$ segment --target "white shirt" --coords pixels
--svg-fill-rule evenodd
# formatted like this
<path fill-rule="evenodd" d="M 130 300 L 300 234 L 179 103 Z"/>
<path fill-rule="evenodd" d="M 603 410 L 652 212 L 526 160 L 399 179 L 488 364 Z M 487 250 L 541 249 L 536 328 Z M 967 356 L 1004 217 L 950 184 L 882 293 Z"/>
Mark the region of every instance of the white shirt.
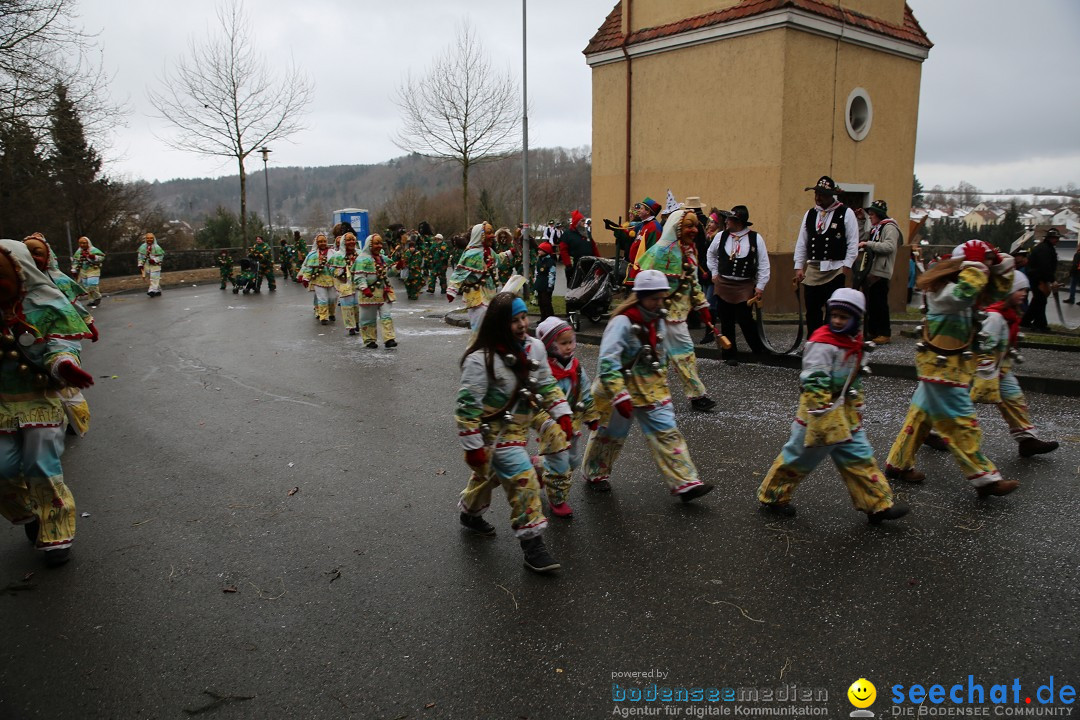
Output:
<path fill-rule="evenodd" d="M 764 290 L 771 276 L 770 262 L 762 234 L 757 233 L 757 248 L 758 262 L 755 286 L 757 290 Z M 737 233 L 731 233 L 727 239 L 723 249 L 724 254 L 730 257 L 734 251 L 736 258 L 747 257 L 750 247 L 746 237 L 750 231 L 747 227 Z M 720 240 L 724 231 L 719 231 L 714 237 L 707 251 L 707 267 L 711 275 L 717 275 L 719 267 Z M 721 276 L 729 279 L 740 280 L 744 279 L 731 276 Z"/>
<path fill-rule="evenodd" d="M 859 233 L 858 222 L 851 208 L 846 208 L 844 223 L 846 242 L 846 251 L 844 260 L 831 260 L 821 261 L 819 267 L 822 272 L 826 272 L 843 267 L 851 268 L 856 260 L 858 253 Z M 820 209 L 816 207 L 806 212 L 801 223 L 794 255 L 794 266 L 796 270 L 804 269 L 807 257 L 807 245 L 808 239 L 806 231 L 807 216 L 813 213 L 815 222 L 823 219 L 826 227 L 831 223 L 832 210 L 827 211 L 822 219 Z"/>

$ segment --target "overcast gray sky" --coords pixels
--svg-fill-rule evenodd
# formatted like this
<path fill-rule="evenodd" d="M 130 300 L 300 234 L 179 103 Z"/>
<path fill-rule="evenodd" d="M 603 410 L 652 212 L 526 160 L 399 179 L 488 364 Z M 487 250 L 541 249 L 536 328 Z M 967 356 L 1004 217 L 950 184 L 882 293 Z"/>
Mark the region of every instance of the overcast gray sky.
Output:
<path fill-rule="evenodd" d="M 1080 1 L 1060 0 L 908 0 L 914 12 L 935 45 L 923 67 L 916 172 L 926 187 L 951 186 L 964 179 L 985 190 L 1011 186 L 1080 184 L 1080 42 Z M 475 25 L 494 60 L 521 76 L 521 4 L 515 0 L 406 0 L 375 2 L 368 0 L 247 0 L 245 5 L 270 63 L 286 64 L 292 57 L 315 82 L 315 101 L 306 120 L 308 129 L 272 147 L 271 163 L 282 167 L 382 162 L 403 153 L 389 140 L 398 125 L 398 111 L 390 99 L 404 71 L 421 72 L 452 38 L 458 24 L 466 17 Z M 155 118 L 145 95 L 170 62 L 184 54 L 191 38 L 214 30 L 216 0 L 161 1 L 80 0 L 81 18 L 88 31 L 98 31 L 106 68 L 115 74 L 110 93 L 132 109 L 126 124 L 110 137 L 109 172 L 127 179 L 163 179 L 235 174 L 233 163 L 170 150 L 158 138 L 171 132 L 165 122 Z M 532 0 L 529 13 L 530 145 L 575 147 L 590 144 L 590 72 L 581 51 L 614 4 L 614 0 Z M 257 155 L 247 164 L 250 171 L 258 170 L 262 161 Z"/>

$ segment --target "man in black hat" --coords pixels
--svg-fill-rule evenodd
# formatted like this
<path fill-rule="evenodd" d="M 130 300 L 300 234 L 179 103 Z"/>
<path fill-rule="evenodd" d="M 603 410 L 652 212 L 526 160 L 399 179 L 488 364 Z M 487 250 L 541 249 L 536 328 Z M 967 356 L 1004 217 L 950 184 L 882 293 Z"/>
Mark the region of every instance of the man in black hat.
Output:
<path fill-rule="evenodd" d="M 1046 233 L 1042 242 L 1031 251 L 1026 270 L 1031 285 L 1032 299 L 1021 321 L 1021 325 L 1046 333 L 1051 332 L 1046 315 L 1047 300 L 1054 284 L 1058 260 L 1056 246 L 1060 238 L 1059 231 L 1051 227 Z"/>
<path fill-rule="evenodd" d="M 748 345 L 754 353 L 764 353 L 765 349 L 758 333 L 747 302 L 752 299 L 760 301 L 771 274 L 770 262 L 763 237 L 748 227 L 754 224 L 749 220 L 748 207 L 738 204 L 729 212 L 723 212 L 725 229 L 715 235 L 708 249 L 706 257 L 718 305 L 721 333 L 731 341 L 732 347 L 722 353 L 725 363 L 731 366 L 737 365 L 737 347 L 734 326 L 738 324 Z"/>
<path fill-rule="evenodd" d="M 883 200 L 874 200 L 866 211 L 871 223 L 868 239 L 858 244 L 861 256 L 858 260 L 856 276 L 862 277 L 859 288 L 867 298 L 866 327 L 866 336 L 878 344 L 891 343 L 891 327 L 888 300 L 890 282 L 894 269 L 895 256 L 902 241 L 902 234 L 896 222 L 888 216 L 887 203 Z"/>
<path fill-rule="evenodd" d="M 804 215 L 794 254 L 795 277 L 797 281 L 803 283 L 807 330 L 810 334 L 824 323 L 823 309 L 827 300 L 834 291 L 847 285 L 843 269 L 853 267 L 858 251 L 859 233 L 858 221 L 853 211 L 835 198 L 840 189 L 830 177 L 822 176 L 815 185 L 805 189 L 814 191 L 815 206 Z"/>

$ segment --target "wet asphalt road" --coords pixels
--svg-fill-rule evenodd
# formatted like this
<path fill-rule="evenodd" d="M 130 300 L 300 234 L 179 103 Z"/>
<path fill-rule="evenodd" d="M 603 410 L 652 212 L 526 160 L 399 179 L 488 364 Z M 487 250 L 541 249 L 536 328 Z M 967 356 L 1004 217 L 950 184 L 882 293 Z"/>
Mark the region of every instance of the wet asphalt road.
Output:
<path fill-rule="evenodd" d="M 879 699 L 893 683 L 952 683 L 973 674 L 987 682 L 1080 682 L 1078 634 L 1080 419 L 1075 399 L 1034 394 L 1029 399 L 1044 436 L 1063 441 L 1055 455 L 1021 461 L 994 408 L 982 408 L 988 452 L 1023 488 L 1009 497 L 978 502 L 949 457 L 922 450 L 927 485 L 900 491 L 914 513 L 893 527 L 871 528 L 851 506 L 836 470 L 824 465 L 801 486 L 794 520 L 774 523 L 756 513 L 755 488 L 786 437 L 798 395 L 794 370 L 702 362 L 702 376 L 721 405 L 711 416 L 692 414 L 676 388 L 678 419 L 700 471 L 719 488 L 687 507 L 667 496 L 638 430 L 631 437 L 606 497 L 573 490 L 574 520 L 552 522 L 547 542 L 565 568 L 559 577 L 536 577 L 523 569 L 501 496 L 493 504 L 494 540 L 467 536 L 458 527 L 454 502 L 467 476 L 450 418 L 466 333 L 433 316 L 447 310 L 441 299 L 398 303 L 399 349 L 370 351 L 311 319 L 310 295 L 291 283 L 275 293 L 239 298 L 210 286 L 107 299 L 98 314 L 102 340 L 83 355 L 98 384 L 88 393 L 94 424 L 88 437 L 69 442 L 64 466 L 81 514 L 73 561 L 59 570 L 45 570 L 17 527 L 7 529 L 0 561 L 5 658 L 0 673 L 0 718 L 181 718 L 215 701 L 209 692 L 238 697 L 197 716 L 212 718 L 611 718 L 613 673 L 661 669 L 667 685 L 825 688 L 830 715 L 847 716 L 846 687 L 863 675 L 878 685 Z M 913 383 L 875 378 L 869 385 L 867 428 L 882 462 L 905 414 Z M 595 348 L 582 348 L 589 369 L 595 368 Z"/>

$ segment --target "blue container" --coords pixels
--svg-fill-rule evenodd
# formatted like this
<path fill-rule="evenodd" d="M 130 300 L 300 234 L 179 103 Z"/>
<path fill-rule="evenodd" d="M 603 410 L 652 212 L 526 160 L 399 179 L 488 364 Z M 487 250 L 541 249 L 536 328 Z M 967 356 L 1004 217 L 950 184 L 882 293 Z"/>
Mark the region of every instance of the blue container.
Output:
<path fill-rule="evenodd" d="M 358 239 L 358 244 L 362 247 L 367 237 L 370 233 L 369 215 L 369 211 L 365 209 L 351 208 L 341 209 L 333 213 L 333 225 L 342 222 L 347 222 L 352 226 Z"/>

